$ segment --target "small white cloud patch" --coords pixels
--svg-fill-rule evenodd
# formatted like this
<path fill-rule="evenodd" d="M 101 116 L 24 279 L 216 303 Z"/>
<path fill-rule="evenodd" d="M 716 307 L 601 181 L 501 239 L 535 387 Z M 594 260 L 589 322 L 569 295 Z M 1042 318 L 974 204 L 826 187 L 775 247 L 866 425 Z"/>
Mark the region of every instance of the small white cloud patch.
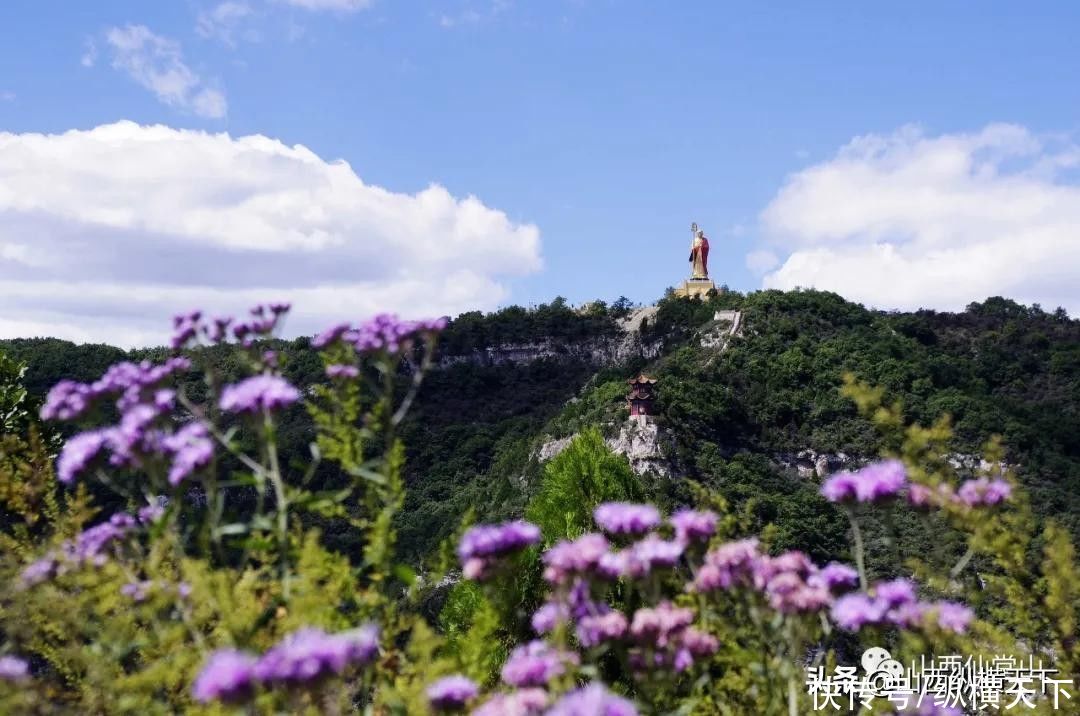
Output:
<path fill-rule="evenodd" d="M 129 25 L 122 27 L 113 27 L 106 32 L 105 39 L 112 52 L 112 67 L 123 72 L 138 84 L 152 92 L 162 103 L 190 111 L 207 118 L 220 118 L 225 116 L 227 109 L 225 96 L 220 90 L 207 86 L 206 82 L 185 63 L 180 45 L 171 39 L 155 34 L 144 25 Z"/>

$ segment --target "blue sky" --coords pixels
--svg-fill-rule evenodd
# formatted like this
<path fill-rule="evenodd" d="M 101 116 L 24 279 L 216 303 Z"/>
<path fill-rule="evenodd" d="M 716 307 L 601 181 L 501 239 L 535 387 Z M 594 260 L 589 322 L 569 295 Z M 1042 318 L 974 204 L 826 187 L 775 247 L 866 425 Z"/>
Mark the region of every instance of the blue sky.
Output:
<path fill-rule="evenodd" d="M 0 179 L 20 190 L 7 204 L 0 188 L 0 214 L 23 233 L 0 233 L 0 277 L 21 286 L 7 297 L 22 314 L 0 316 L 0 335 L 50 331 L 86 340 L 122 330 L 121 342 L 141 342 L 154 333 L 102 289 L 80 315 L 72 299 L 44 308 L 45 285 L 137 282 L 147 317 L 165 310 L 150 295 L 158 284 L 168 298 L 237 301 L 273 287 L 244 276 L 249 292 L 234 297 L 225 277 L 199 280 L 199 265 L 228 265 L 223 256 L 248 256 L 233 272 L 258 274 L 261 264 L 311 272 L 297 286 L 344 285 L 349 261 L 391 309 L 447 310 L 544 301 L 561 294 L 574 302 L 625 295 L 647 303 L 685 276 L 689 222 L 700 222 L 712 241 L 711 271 L 716 281 L 743 290 L 817 284 L 879 307 L 958 307 L 996 292 L 1077 310 L 1077 210 L 1078 6 L 1072 3 L 833 3 L 618 2 L 614 0 L 243 0 L 109 1 L 11 0 L 0 11 L 0 129 L 10 140 L 0 147 Z M 237 244 L 192 224 L 181 242 L 170 236 L 168 206 L 183 206 L 189 215 L 250 190 L 254 174 L 273 177 L 295 158 L 246 169 L 237 187 L 226 182 L 232 145 L 172 134 L 137 172 L 111 171 L 119 162 L 84 146 L 103 142 L 132 157 L 146 125 L 265 138 L 310 149 L 324 170 L 343 158 L 363 185 L 392 194 L 392 211 L 375 200 L 337 224 L 321 247 L 350 241 L 368 246 L 314 260 L 312 245 L 282 241 L 260 247 L 256 223 L 229 219 Z M 66 274 L 50 257 L 75 250 L 123 253 L 138 240 L 135 265 L 97 260 Z M 145 173 L 186 150 L 195 141 L 215 168 L 212 180 L 189 167 Z M 29 135 L 91 130 L 123 120 L 135 123 L 116 135 L 30 142 Z M 416 198 L 433 184 L 445 189 L 443 221 L 412 219 L 430 203 Z M 159 187 L 185 181 L 213 196 L 179 201 Z M 428 304 L 394 282 L 407 277 L 434 287 Z M 1000 247 L 1032 243 L 1037 260 L 1004 256 Z M 288 229 L 322 237 L 320 220 Z M 352 201 L 341 197 L 321 205 L 321 217 Z M 92 209 L 104 201 L 115 211 L 102 221 Z M 380 302 L 368 297 L 349 310 L 370 311 Z M 392 266 L 394 255 L 424 270 Z M 475 212 L 460 203 L 471 195 L 481 203 Z M 1000 281 L 1001 269 L 1012 266 L 1015 280 Z M 1005 263 L 971 266 L 995 254 Z M 462 267 L 470 276 L 439 283 Z M 912 277 L 886 287 L 897 273 Z"/>

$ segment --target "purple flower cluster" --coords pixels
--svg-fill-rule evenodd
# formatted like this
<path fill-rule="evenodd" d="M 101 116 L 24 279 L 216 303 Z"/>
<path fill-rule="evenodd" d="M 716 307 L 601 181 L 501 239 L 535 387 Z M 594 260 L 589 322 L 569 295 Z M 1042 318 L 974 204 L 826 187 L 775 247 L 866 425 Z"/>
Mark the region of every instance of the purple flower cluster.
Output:
<path fill-rule="evenodd" d="M 137 603 L 145 601 L 154 585 L 153 581 L 143 580 L 128 583 L 122 586 L 120 591 L 122 595 L 128 597 Z"/>
<path fill-rule="evenodd" d="M 565 695 L 548 710 L 546 716 L 637 716 L 638 712 L 633 703 L 608 691 L 602 684 L 594 683 L 584 687 L 570 692 Z"/>
<path fill-rule="evenodd" d="M 30 587 L 45 581 L 55 575 L 86 564 L 97 566 L 103 565 L 108 560 L 108 551 L 111 545 L 127 536 L 137 525 L 136 519 L 127 513 L 116 513 L 106 521 L 83 531 L 75 539 L 63 542 L 58 549 L 51 552 L 24 568 L 20 576 L 20 582 L 25 587 Z"/>
<path fill-rule="evenodd" d="M 637 646 L 629 652 L 632 667 L 637 671 L 660 668 L 681 672 L 691 667 L 696 658 L 709 657 L 719 649 L 719 643 L 715 637 L 692 627 L 695 616 L 693 609 L 676 607 L 665 600 L 655 607 L 642 607 L 634 613 L 628 632 L 629 637 Z"/>
<path fill-rule="evenodd" d="M 538 527 L 528 522 L 519 520 L 496 525 L 480 525 L 472 527 L 462 537 L 456 550 L 462 565 L 464 575 L 470 579 L 481 579 L 487 576 L 491 568 L 497 560 L 539 542 L 541 534 Z"/>
<path fill-rule="evenodd" d="M 581 646 L 588 648 L 606 642 L 620 639 L 626 634 L 628 627 L 628 621 L 621 611 L 609 611 L 605 613 L 601 613 L 582 616 L 577 622 L 576 635 Z"/>
<path fill-rule="evenodd" d="M 40 411 L 41 419 L 68 421 L 82 417 L 100 400 L 107 397 L 116 397 L 116 403 L 121 412 L 125 412 L 139 403 L 160 404 L 162 410 L 171 407 L 172 391 L 157 391 L 158 386 L 171 376 L 191 369 L 190 361 L 182 357 L 174 357 L 159 366 L 145 360 L 137 364 L 126 361 L 112 365 L 99 380 L 88 384 L 67 380 L 60 381 L 50 390 Z"/>
<path fill-rule="evenodd" d="M 358 377 L 360 373 L 359 368 L 353 365 L 341 364 L 330 364 L 325 369 L 326 376 L 333 379 L 354 379 Z"/>
<path fill-rule="evenodd" d="M 122 363 L 111 366 L 101 379 L 89 385 L 63 381 L 53 388 L 41 412 L 46 419 L 74 419 L 81 416 L 100 398 L 114 395 L 122 417 L 117 425 L 77 434 L 67 441 L 57 461 L 57 478 L 68 485 L 107 453 L 109 464 L 114 467 L 137 467 L 150 457 L 165 459 L 170 463 L 168 481 L 174 486 L 209 464 L 213 456 L 213 444 L 205 427 L 198 423 L 189 423 L 172 433 L 168 417 L 175 404 L 175 391 L 161 387 L 162 381 L 191 366 L 186 358 L 170 358 L 164 365 Z"/>
<path fill-rule="evenodd" d="M 548 702 L 548 694 L 543 688 L 526 688 L 507 693 L 498 693 L 472 712 L 472 716 L 536 716 L 544 710 Z"/>
<path fill-rule="evenodd" d="M 462 675 L 451 675 L 438 680 L 427 687 L 426 692 L 429 703 L 434 710 L 450 711 L 462 709 L 466 704 L 477 696 L 479 692 L 477 685 L 471 680 Z"/>
<path fill-rule="evenodd" d="M 194 682 L 193 695 L 196 701 L 207 703 L 215 700 L 229 702 L 241 700 L 247 697 L 253 690 L 255 681 L 254 674 L 256 658 L 249 654 L 232 649 L 222 649 L 213 653 Z"/>
<path fill-rule="evenodd" d="M 175 350 L 191 346 L 203 339 L 211 344 L 219 344 L 228 341 L 230 330 L 233 336 L 245 346 L 252 345 L 257 338 L 272 336 L 291 308 L 290 304 L 282 302 L 256 305 L 249 311 L 251 318 L 245 321 L 238 321 L 231 317 L 215 317 L 211 319 L 205 318 L 202 312 L 197 310 L 173 316 L 173 335 L 169 345 Z"/>
<path fill-rule="evenodd" d="M 532 641 L 513 650 L 503 668 L 501 674 L 503 681 L 509 685 L 516 687 L 542 687 L 554 678 L 565 673 L 567 665 L 576 665 L 579 661 L 576 654 L 555 649 L 542 641 Z"/>
<path fill-rule="evenodd" d="M 321 349 L 340 341 L 352 345 L 359 353 L 370 353 L 385 352 L 393 354 L 399 352 L 410 345 L 420 335 L 436 333 L 444 329 L 447 323 L 446 318 L 413 321 L 400 319 L 392 314 L 379 314 L 368 321 L 355 327 L 348 323 L 338 323 L 316 336 L 312 343 L 315 348 Z"/>
<path fill-rule="evenodd" d="M 833 621 L 847 630 L 856 631 L 865 626 L 893 626 L 901 628 L 915 628 L 926 625 L 928 621 L 935 620 L 939 628 L 956 633 L 964 633 L 974 617 L 973 612 L 966 606 L 950 601 L 921 602 L 917 598 L 914 584 L 908 580 L 898 579 L 879 583 L 872 587 L 869 593 L 852 593 L 841 597 L 833 604 L 831 614 Z"/>
<path fill-rule="evenodd" d="M 371 663 L 378 651 L 379 631 L 374 625 L 366 625 L 354 630 L 336 634 L 329 634 L 320 629 L 306 628 L 289 635 L 260 658 L 231 649 L 219 650 L 212 655 L 196 679 L 193 689 L 194 698 L 201 702 L 242 699 L 251 693 L 257 685 L 265 686 L 309 684 L 327 676 L 343 674 L 349 667 Z"/>
<path fill-rule="evenodd" d="M 538 634 L 543 634 L 553 631 L 557 625 L 567 622 L 570 618 L 570 609 L 566 604 L 559 602 L 548 602 L 538 608 L 531 618 L 531 625 L 534 631 Z"/>
<path fill-rule="evenodd" d="M 597 525 L 605 532 L 610 535 L 643 535 L 658 526 L 661 520 L 659 511 L 653 505 L 618 502 L 610 502 L 599 505 L 594 511 L 594 518 Z"/>
<path fill-rule="evenodd" d="M 341 674 L 349 665 L 369 663 L 378 651 L 379 630 L 371 624 L 352 631 L 330 635 L 318 628 L 305 628 L 291 634 L 263 655 L 256 664 L 254 672 L 256 679 L 266 684 L 310 682 L 328 674 Z"/>
<path fill-rule="evenodd" d="M 716 532 L 718 516 L 710 511 L 699 511 L 684 509 L 674 513 L 669 520 L 673 527 L 678 541 L 685 543 L 708 541 Z"/>
<path fill-rule="evenodd" d="M 680 633 L 692 624 L 694 620 L 694 611 L 689 608 L 682 608 L 674 607 L 670 602 L 664 601 L 654 608 L 643 607 L 639 609 L 634 613 L 630 628 L 630 633 L 633 638 L 638 641 L 663 647 L 668 645 L 674 636 Z"/>
<path fill-rule="evenodd" d="M 908 494 L 909 503 L 917 507 L 940 507 L 947 504 L 959 505 L 968 508 L 987 507 L 1001 504 L 1009 499 L 1012 493 L 1012 486 L 1007 480 L 983 478 L 967 480 L 955 491 L 947 484 L 940 484 L 934 488 L 917 484 L 911 484 Z"/>
<path fill-rule="evenodd" d="M 26 680 L 29 674 L 29 664 L 24 660 L 14 656 L 6 655 L 0 657 L 0 680 L 11 682 L 20 682 Z"/>
<path fill-rule="evenodd" d="M 869 465 L 855 472 L 844 472 L 836 474 L 825 481 L 820 491 L 830 502 L 879 502 L 893 497 L 900 493 L 907 484 L 906 468 L 900 460 L 887 460 Z"/>
<path fill-rule="evenodd" d="M 165 452 L 173 456 L 167 479 L 170 485 L 175 486 L 209 464 L 213 457 L 213 443 L 207 429 L 202 423 L 192 422 L 183 426 L 173 434 L 164 436 L 161 441 L 161 446 Z"/>
<path fill-rule="evenodd" d="M 647 535 L 627 548 L 617 552 L 608 552 L 601 556 L 596 568 L 598 574 L 609 579 L 617 579 L 623 577 L 639 579 L 647 575 L 655 569 L 675 567 L 681 557 L 686 546 L 684 542 L 677 540 L 665 540 L 654 533 Z"/>
<path fill-rule="evenodd" d="M 790 551 L 774 557 L 759 552 L 757 539 L 747 539 L 723 544 L 705 554 L 705 562 L 688 588 L 692 591 L 707 592 L 737 588 L 752 588 L 765 596 L 771 608 L 786 614 L 808 613 L 818 611 L 832 604 L 835 594 L 854 587 L 858 580 L 856 571 L 847 565 L 834 563 L 820 569 L 802 552 Z"/>
<path fill-rule="evenodd" d="M 1012 487 L 1007 481 L 999 479 L 991 480 L 987 478 L 980 478 L 964 482 L 957 491 L 957 497 L 960 502 L 968 507 L 990 506 L 997 505 L 1011 498 Z"/>
<path fill-rule="evenodd" d="M 272 374 L 260 374 L 224 388 L 220 397 L 219 406 L 224 411 L 238 413 L 259 413 L 276 410 L 287 406 L 299 400 L 300 392 L 283 378 Z"/>
<path fill-rule="evenodd" d="M 596 533 L 589 533 L 571 541 L 560 541 L 546 551 L 542 558 L 545 565 L 544 578 L 551 584 L 562 584 L 568 582 L 573 577 L 587 574 L 595 570 L 600 561 L 608 552 L 609 544 L 604 536 Z"/>

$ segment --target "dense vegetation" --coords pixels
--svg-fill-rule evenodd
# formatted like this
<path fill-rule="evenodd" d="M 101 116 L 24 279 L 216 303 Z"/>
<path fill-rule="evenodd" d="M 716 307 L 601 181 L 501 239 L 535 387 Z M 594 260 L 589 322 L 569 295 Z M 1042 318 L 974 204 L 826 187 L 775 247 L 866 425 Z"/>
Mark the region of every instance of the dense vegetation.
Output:
<path fill-rule="evenodd" d="M 614 322 L 627 314 L 625 302 L 573 312 L 560 302 L 531 311 L 414 323 L 386 317 L 289 342 L 273 337 L 288 305 L 258 307 L 235 330 L 236 340 L 196 312 L 178 319 L 173 348 L 124 353 L 45 340 L 8 342 L 0 370 L 0 711 L 25 713 L 432 713 L 583 715 L 803 713 L 823 703 L 805 680 L 882 645 L 904 663 L 925 654 L 1049 656 L 1064 676 L 1080 670 L 1080 646 L 1075 639 L 1080 593 L 1075 550 L 1062 523 L 1076 513 L 1048 514 L 1040 490 L 1071 504 L 1075 473 L 1051 468 L 1075 463 L 1076 323 L 995 298 L 958 316 L 879 314 L 817 292 L 763 293 L 687 301 L 668 296 L 642 333 L 663 351 L 645 369 L 661 378 L 658 422 L 673 440 L 668 456 L 675 478 L 637 473 L 605 443 L 625 423 L 625 378 L 643 364 L 591 365 L 599 351 L 562 350 L 574 342 L 623 341 Z M 800 448 L 847 453 L 858 471 L 802 478 L 783 464 Z M 743 335 L 725 338 L 713 311 L 734 305 L 745 313 Z M 487 349 L 511 343 L 537 359 L 501 363 Z M 572 437 L 559 454 L 541 465 L 537 450 L 548 436 Z M 1042 681 L 1030 695 L 1049 714 L 1060 691 Z M 849 685 L 842 699 L 882 699 L 882 691 Z M 978 452 L 982 464 L 957 468 L 956 451 Z M 914 714 L 957 714 L 925 702 Z M 937 414 L 943 405 L 957 405 L 955 424 Z M 1050 405 L 1058 426 L 1037 416 Z M 1017 445 L 1003 449 L 994 426 Z"/>
<path fill-rule="evenodd" d="M 762 291 L 745 295 L 727 291 L 706 302 L 664 297 L 654 320 L 644 326 L 647 341 L 663 341 L 665 353 L 650 365 L 601 366 L 566 356 L 493 366 L 480 361 L 453 362 L 432 372 L 402 432 L 409 456 L 404 471 L 409 491 L 399 522 L 402 555 L 415 563 L 455 530 L 461 515 L 470 507 L 489 520 L 519 513 L 537 484 L 540 467 L 534 455 L 546 436 L 565 436 L 592 425 L 610 430 L 621 418 L 625 379 L 642 367 L 660 377 L 660 421 L 677 438 L 675 460 L 683 474 L 722 490 L 739 505 L 753 497 L 762 524 L 776 523 L 790 541 L 823 557 L 836 549 L 835 515 L 823 510 L 814 484 L 797 481 L 778 466 L 778 459 L 804 449 L 869 458 L 887 447 L 872 426 L 838 390 L 845 372 L 882 388 L 913 419 L 928 425 L 944 413 L 952 417 L 955 452 L 976 455 L 989 437 L 1000 434 L 1007 461 L 1031 490 L 1038 515 L 1057 515 L 1075 535 L 1080 535 L 1080 324 L 1059 310 L 1051 313 L 997 297 L 973 304 L 964 313 L 887 313 L 869 310 L 831 293 Z M 512 307 L 490 314 L 467 313 L 451 321 L 440 340 L 440 359 L 509 344 L 569 343 L 615 335 L 616 322 L 631 310 L 625 299 L 576 311 L 559 299 L 531 310 Z M 28 365 L 25 381 L 32 402 L 62 377 L 88 381 L 126 354 L 118 349 L 46 339 L 0 341 L 0 350 Z M 722 351 L 699 347 L 697 338 L 721 308 L 743 310 L 743 334 Z M 287 377 L 302 385 L 324 380 L 307 338 L 281 344 Z M 282 425 L 284 451 L 304 457 L 312 429 L 303 411 L 295 411 Z M 226 378 L 236 377 L 238 368 L 223 354 L 219 360 Z M 137 351 L 131 358 L 153 357 L 156 351 Z"/>

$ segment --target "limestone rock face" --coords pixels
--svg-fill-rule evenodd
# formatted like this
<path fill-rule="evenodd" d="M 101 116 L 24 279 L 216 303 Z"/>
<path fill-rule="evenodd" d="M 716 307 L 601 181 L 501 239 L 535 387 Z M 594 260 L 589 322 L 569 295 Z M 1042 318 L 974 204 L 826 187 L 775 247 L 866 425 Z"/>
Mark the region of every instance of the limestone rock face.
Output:
<path fill-rule="evenodd" d="M 537 457 L 540 462 L 546 462 L 552 459 L 565 450 L 576 435 L 571 436 L 559 439 L 548 440 L 541 445 Z"/>
<path fill-rule="evenodd" d="M 597 337 L 580 341 L 567 341 L 550 338 L 526 343 L 508 343 L 488 347 L 463 354 L 445 355 L 440 358 L 438 365 L 444 368 L 460 363 L 470 363 L 487 366 L 514 363 L 527 363 L 544 358 L 584 360 L 596 366 L 622 365 L 640 357 L 650 361 L 660 354 L 662 341 L 644 341 L 640 331 L 643 321 L 654 320 L 657 310 L 656 306 L 648 306 L 635 310 L 619 323 L 619 331 L 613 335 Z"/>
<path fill-rule="evenodd" d="M 662 444 L 669 439 L 659 428 L 655 422 L 647 419 L 631 418 L 622 427 L 618 436 L 607 440 L 608 447 L 616 454 L 626 456 L 635 474 L 642 475 L 651 472 L 664 477 L 670 477 L 672 473 L 671 465 L 663 453 Z"/>
<path fill-rule="evenodd" d="M 808 448 L 793 454 L 786 454 L 777 456 L 777 462 L 785 468 L 794 470 L 800 479 L 823 478 L 839 471 L 856 467 L 856 460 L 842 452 L 834 453 L 819 452 Z"/>

